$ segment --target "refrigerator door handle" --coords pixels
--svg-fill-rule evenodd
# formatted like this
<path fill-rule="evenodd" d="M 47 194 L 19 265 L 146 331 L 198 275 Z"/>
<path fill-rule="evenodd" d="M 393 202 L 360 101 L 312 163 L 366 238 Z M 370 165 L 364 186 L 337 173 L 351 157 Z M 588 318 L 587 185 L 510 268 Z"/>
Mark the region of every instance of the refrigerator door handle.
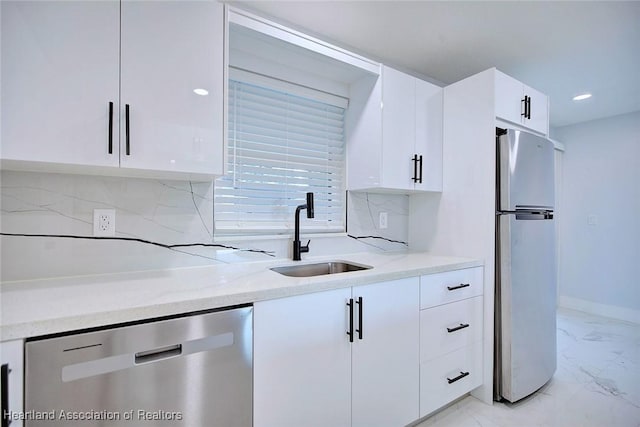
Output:
<path fill-rule="evenodd" d="M 517 212 L 515 215 L 517 220 L 549 220 L 553 219 L 553 212 L 542 212 L 538 213 L 530 212 Z"/>
<path fill-rule="evenodd" d="M 550 220 L 554 218 L 554 212 L 551 210 L 541 209 L 543 210 L 526 210 L 504 211 L 499 211 L 495 213 L 498 215 L 515 215 L 517 220 Z"/>

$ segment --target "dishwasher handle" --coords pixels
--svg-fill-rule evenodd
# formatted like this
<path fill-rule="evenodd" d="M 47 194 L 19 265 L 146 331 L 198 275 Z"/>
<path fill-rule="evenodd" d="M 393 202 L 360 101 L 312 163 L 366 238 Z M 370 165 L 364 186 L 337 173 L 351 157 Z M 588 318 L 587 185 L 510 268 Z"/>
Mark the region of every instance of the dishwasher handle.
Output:
<path fill-rule="evenodd" d="M 177 345 L 168 346 L 145 351 L 141 352 L 135 353 L 135 364 L 139 364 L 146 363 L 168 358 L 170 357 L 177 356 L 182 354 L 182 344 L 175 344 Z"/>

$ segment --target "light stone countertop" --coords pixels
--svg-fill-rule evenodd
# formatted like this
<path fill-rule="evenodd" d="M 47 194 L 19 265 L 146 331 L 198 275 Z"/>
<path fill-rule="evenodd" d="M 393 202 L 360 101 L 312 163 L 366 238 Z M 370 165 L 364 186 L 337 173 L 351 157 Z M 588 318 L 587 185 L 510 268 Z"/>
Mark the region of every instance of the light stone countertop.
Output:
<path fill-rule="evenodd" d="M 268 269 L 272 267 L 295 264 L 292 260 L 282 259 L 265 262 L 254 262 L 198 267 L 25 281 L 7 282 L 0 285 L 0 341 L 26 338 L 116 324 L 249 303 L 302 294 L 484 265 L 480 261 L 467 258 L 437 256 L 427 253 L 396 253 L 384 254 L 358 253 L 337 256 L 307 257 L 298 264 L 337 260 L 344 260 L 373 267 L 372 269 L 339 274 L 300 278 L 284 276 Z"/>

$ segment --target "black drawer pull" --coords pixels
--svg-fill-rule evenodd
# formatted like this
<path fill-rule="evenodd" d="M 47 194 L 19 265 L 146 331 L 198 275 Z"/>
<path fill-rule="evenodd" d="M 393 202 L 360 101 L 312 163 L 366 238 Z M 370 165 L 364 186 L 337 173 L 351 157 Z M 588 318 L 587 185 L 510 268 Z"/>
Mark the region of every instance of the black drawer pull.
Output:
<path fill-rule="evenodd" d="M 460 371 L 460 375 L 452 379 L 448 378 L 447 377 L 448 384 L 451 384 L 469 375 L 471 373 L 467 372 L 464 372 Z"/>
<path fill-rule="evenodd" d="M 450 292 L 451 291 L 468 287 L 471 285 L 468 283 L 465 284 L 461 284 L 456 286 L 447 286 L 447 288 Z"/>
<path fill-rule="evenodd" d="M 469 324 L 465 324 L 461 323 L 459 326 L 452 328 L 446 328 L 448 333 L 451 333 L 459 330 L 464 329 L 470 326 Z"/>
<path fill-rule="evenodd" d="M 10 416 L 9 399 L 9 375 L 11 371 L 8 364 L 3 364 L 1 367 L 1 391 L 2 395 L 1 402 L 1 415 L 0 413 L 1 421 L 1 427 L 8 427 L 11 422 Z"/>
<path fill-rule="evenodd" d="M 167 358 L 174 356 L 180 355 L 182 352 L 182 345 L 180 344 L 170 346 L 137 353 L 135 355 L 135 363 L 137 364 L 150 362 Z"/>

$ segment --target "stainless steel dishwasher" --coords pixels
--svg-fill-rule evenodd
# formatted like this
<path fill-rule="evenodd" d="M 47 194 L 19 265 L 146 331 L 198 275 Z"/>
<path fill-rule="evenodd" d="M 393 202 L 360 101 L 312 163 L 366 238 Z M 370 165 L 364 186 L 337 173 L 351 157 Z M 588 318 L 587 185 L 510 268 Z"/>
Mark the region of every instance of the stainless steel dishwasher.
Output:
<path fill-rule="evenodd" d="M 31 340 L 26 343 L 25 368 L 25 423 L 26 427 L 47 426 L 129 426 L 252 427 L 252 368 L 253 362 L 252 339 L 252 306 L 130 325 L 70 335 Z"/>

